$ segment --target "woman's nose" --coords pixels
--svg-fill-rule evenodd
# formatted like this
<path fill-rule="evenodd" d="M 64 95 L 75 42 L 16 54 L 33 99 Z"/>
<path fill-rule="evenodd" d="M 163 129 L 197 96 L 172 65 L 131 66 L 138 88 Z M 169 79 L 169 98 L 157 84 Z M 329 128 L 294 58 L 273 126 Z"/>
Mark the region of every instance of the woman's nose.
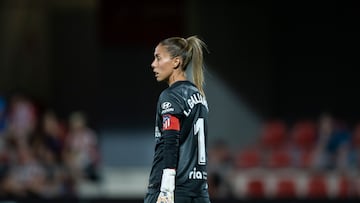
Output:
<path fill-rule="evenodd" d="M 150 66 L 153 70 L 155 68 L 154 63 L 154 61 L 153 61 Z"/>

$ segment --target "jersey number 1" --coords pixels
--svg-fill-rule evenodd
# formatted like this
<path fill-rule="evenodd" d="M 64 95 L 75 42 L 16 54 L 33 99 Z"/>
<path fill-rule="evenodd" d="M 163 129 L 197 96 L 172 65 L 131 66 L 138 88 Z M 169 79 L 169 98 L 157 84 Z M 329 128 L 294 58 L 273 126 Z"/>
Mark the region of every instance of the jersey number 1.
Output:
<path fill-rule="evenodd" d="M 205 144 L 205 140 L 204 123 L 204 119 L 202 118 L 198 118 L 194 126 L 194 134 L 198 136 L 198 164 L 201 165 L 205 165 L 206 163 L 206 157 Z"/>

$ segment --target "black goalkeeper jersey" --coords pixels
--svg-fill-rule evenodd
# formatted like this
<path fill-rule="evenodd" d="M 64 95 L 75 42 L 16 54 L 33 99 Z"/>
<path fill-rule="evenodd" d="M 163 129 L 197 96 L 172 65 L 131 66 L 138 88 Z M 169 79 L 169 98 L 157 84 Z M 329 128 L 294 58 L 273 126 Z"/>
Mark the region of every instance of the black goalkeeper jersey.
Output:
<path fill-rule="evenodd" d="M 198 196 L 208 197 L 207 182 L 207 149 L 206 151 L 207 137 L 208 107 L 205 97 L 202 96 L 194 84 L 189 81 L 177 81 L 161 93 L 157 104 L 157 108 L 155 130 L 155 141 L 156 141 L 154 158 L 149 180 L 149 188 L 160 188 L 162 175 L 162 170 L 165 168 L 164 157 L 164 130 L 176 130 L 179 132 L 177 164 L 176 166 L 175 195 L 184 196 Z M 177 122 L 173 122 L 175 118 Z"/>

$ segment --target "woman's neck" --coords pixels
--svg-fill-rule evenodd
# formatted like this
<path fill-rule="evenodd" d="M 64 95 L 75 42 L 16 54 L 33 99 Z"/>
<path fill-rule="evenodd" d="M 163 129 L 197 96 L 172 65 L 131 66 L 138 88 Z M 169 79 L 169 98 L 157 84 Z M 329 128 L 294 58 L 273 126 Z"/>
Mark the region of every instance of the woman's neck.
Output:
<path fill-rule="evenodd" d="M 183 81 L 187 80 L 187 79 L 184 72 L 182 72 L 178 74 L 172 74 L 174 75 L 170 76 L 168 83 L 169 87 L 170 86 L 176 82 L 179 81 Z"/>

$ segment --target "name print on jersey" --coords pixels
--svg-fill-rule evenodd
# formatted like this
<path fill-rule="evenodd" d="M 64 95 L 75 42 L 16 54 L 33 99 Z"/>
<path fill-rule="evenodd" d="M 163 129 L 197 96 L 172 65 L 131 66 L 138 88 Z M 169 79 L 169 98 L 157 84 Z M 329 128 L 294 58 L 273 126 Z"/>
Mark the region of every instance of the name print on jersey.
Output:
<path fill-rule="evenodd" d="M 190 115 L 191 111 L 194 107 L 195 105 L 200 103 L 203 104 L 208 110 L 208 105 L 206 99 L 199 93 L 195 93 L 194 95 L 193 93 L 187 101 L 188 104 L 190 108 L 186 110 L 185 109 L 183 113 L 187 116 Z"/>

